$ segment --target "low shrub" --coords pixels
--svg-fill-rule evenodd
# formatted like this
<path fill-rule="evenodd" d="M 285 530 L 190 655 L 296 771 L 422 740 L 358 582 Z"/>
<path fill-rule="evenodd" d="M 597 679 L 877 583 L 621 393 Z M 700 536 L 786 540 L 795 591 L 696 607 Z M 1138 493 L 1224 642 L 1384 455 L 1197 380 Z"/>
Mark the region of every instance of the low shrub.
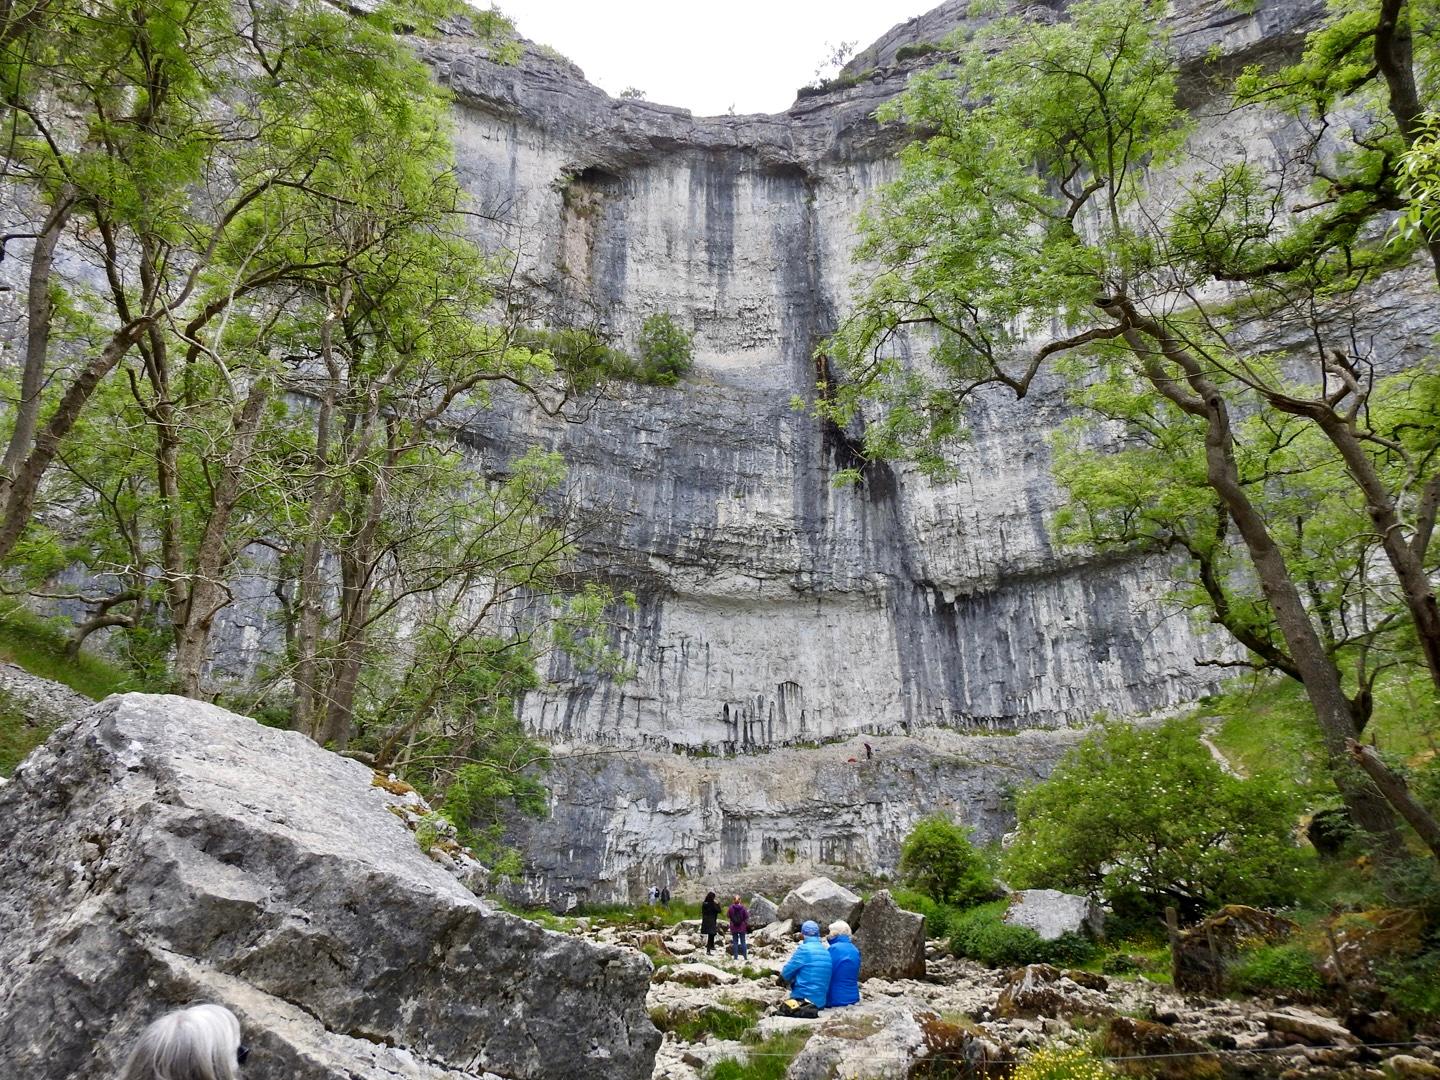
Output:
<path fill-rule="evenodd" d="M 950 946 L 954 955 L 975 960 L 990 967 L 1015 967 L 1035 963 L 1050 963 L 1060 965 L 1076 965 L 1086 963 L 1097 954 L 1097 945 L 1079 934 L 1066 934 L 1053 941 L 1045 941 L 1030 928 L 1005 924 L 1002 919 L 1009 902 L 998 901 L 978 906 L 961 914 L 951 922 Z"/>
<path fill-rule="evenodd" d="M 1241 953 L 1229 967 L 1228 979 L 1233 989 L 1245 993 L 1270 993 L 1277 992 L 1306 995 L 1319 993 L 1323 988 L 1323 980 L 1311 954 L 1301 944 L 1290 942 L 1272 946 L 1262 946 Z"/>
<path fill-rule="evenodd" d="M 936 42 L 922 41 L 901 46 L 896 53 L 895 58 L 896 62 L 903 62 L 910 59 L 933 54 L 940 51 L 940 47 Z"/>
<path fill-rule="evenodd" d="M 1013 1080 L 1107 1080 L 1118 1075 L 1114 1067 L 1084 1048 L 1042 1047 L 1017 1066 L 1013 1074 Z"/>

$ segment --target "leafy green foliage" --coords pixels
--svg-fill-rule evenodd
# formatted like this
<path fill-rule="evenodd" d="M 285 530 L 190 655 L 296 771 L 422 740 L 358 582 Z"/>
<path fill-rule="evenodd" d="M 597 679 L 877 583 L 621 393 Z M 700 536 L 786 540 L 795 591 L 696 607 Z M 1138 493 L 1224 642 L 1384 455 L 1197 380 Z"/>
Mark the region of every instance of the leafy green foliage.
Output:
<path fill-rule="evenodd" d="M 1029 927 L 1007 924 L 1002 920 L 1010 901 L 1002 900 L 977 906 L 955 916 L 950 923 L 950 947 L 954 955 L 972 959 L 991 967 L 1014 967 L 1037 963 L 1076 965 L 1085 963 L 1097 953 L 1097 946 L 1084 936 L 1071 933 L 1047 942 Z"/>
<path fill-rule="evenodd" d="M 1302 944 L 1286 943 L 1281 945 L 1259 947 L 1243 953 L 1231 964 L 1227 972 L 1227 979 L 1233 988 L 1243 993 L 1287 993 L 1314 994 L 1323 990 L 1323 980 L 1314 958 Z"/>
<path fill-rule="evenodd" d="M 1397 238 L 1403 240 L 1421 236 L 1429 240 L 1440 239 L 1440 114 L 1430 113 L 1424 122 L 1421 134 L 1401 158 L 1400 169 L 1401 185 L 1407 204 L 1397 224 Z"/>
<path fill-rule="evenodd" d="M 902 880 L 939 903 L 962 907 L 977 903 L 994 896 L 996 886 L 984 857 L 969 841 L 968 830 L 942 815 L 935 815 L 918 821 L 902 844 L 899 872 Z"/>
<path fill-rule="evenodd" d="M 1171 719 L 1152 731 L 1112 722 L 1067 753 L 1048 780 L 1021 795 L 1018 806 L 1018 835 L 1004 858 L 1010 881 L 1017 886 L 1069 888 L 1159 908 L 1170 902 L 1192 913 L 1226 902 L 1269 904 L 1292 900 L 1300 887 L 1300 854 L 1290 837 L 1297 809 L 1293 793 L 1263 776 L 1243 780 L 1225 773 L 1199 741 L 1198 724 Z"/>
<path fill-rule="evenodd" d="M 693 337 L 678 324 L 672 315 L 666 312 L 656 312 L 645 319 L 636 342 L 640 366 L 637 375 L 639 381 L 672 387 L 693 365 Z"/>

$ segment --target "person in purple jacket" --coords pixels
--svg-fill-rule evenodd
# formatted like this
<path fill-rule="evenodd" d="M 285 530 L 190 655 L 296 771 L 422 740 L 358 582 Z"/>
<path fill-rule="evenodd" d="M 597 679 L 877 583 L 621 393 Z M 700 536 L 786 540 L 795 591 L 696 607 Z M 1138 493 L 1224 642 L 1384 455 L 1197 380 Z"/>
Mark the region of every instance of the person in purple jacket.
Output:
<path fill-rule="evenodd" d="M 747 936 L 749 929 L 749 913 L 738 894 L 733 897 L 733 902 L 727 910 L 731 940 L 730 950 L 732 957 L 748 956 Z"/>

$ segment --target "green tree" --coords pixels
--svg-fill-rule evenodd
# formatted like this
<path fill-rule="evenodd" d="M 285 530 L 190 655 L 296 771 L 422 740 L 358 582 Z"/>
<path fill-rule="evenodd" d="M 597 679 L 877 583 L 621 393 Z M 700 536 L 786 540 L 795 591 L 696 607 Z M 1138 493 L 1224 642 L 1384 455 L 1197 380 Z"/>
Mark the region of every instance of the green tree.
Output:
<path fill-rule="evenodd" d="M 996 886 L 984 857 L 970 842 L 968 829 L 954 823 L 946 816 L 938 814 L 919 820 L 902 843 L 899 869 L 902 882 L 921 891 L 939 903 L 966 907 L 994 897 Z"/>
<path fill-rule="evenodd" d="M 1238 778 L 1224 771 L 1201 742 L 1197 723 L 1172 719 L 1153 731 L 1113 722 L 1065 755 L 1049 779 L 1024 793 L 1019 800 L 1017 836 L 1005 855 L 1005 871 L 1011 883 L 1023 887 L 1067 888 L 1099 894 L 1112 901 L 1141 899 L 1157 909 L 1172 903 L 1192 915 L 1224 903 L 1282 903 L 1293 898 L 1299 882 L 1300 853 L 1292 838 L 1297 808 L 1287 786 L 1274 777 Z"/>
<path fill-rule="evenodd" d="M 639 374 L 642 381 L 673 386 L 693 365 L 692 336 L 683 329 L 669 313 L 659 312 L 646 317 L 637 340 L 637 351 L 641 366 Z"/>
<path fill-rule="evenodd" d="M 1409 628 L 1440 688 L 1440 621 L 1428 572 L 1437 480 L 1433 455 L 1396 446 L 1390 484 L 1374 451 L 1384 442 L 1371 426 L 1369 362 L 1343 347 L 1345 329 L 1323 313 L 1415 250 L 1388 248 L 1359 227 L 1318 228 L 1310 218 L 1293 219 L 1253 169 L 1233 162 L 1149 188 L 1154 169 L 1176 162 L 1191 126 L 1176 98 L 1177 65 L 1167 40 L 1162 8 L 1133 0 L 1092 0 L 1068 8 L 1068 21 L 1046 26 L 1002 18 L 957 47 L 956 66 L 919 74 L 886 117 L 908 121 L 919 137 L 903 154 L 901 176 L 863 217 L 859 257 L 876 268 L 854 311 L 828 345 L 848 379 L 820 392 L 820 411 L 843 423 L 855 422 L 867 401 L 865 444 L 871 454 L 912 457 L 934 473 L 946 471 L 945 443 L 962 431 L 965 403 L 975 394 L 998 391 L 1023 397 L 1061 355 L 1120 367 L 1126 379 L 1189 430 L 1208 485 L 1316 714 L 1335 781 L 1355 821 L 1389 854 L 1401 850 L 1394 809 L 1346 755 L 1358 731 L 1347 686 L 1263 500 L 1245 478 L 1247 447 L 1237 416 L 1285 414 L 1313 426 L 1342 463 L 1399 586 L 1386 600 Z M 1299 357 L 1257 350 L 1247 335 L 1257 320 L 1318 344 Z M 1360 217 L 1367 222 L 1395 197 L 1393 163 Z M 931 364 L 912 366 L 905 358 L 913 345 L 929 346 Z M 1395 27 L 1382 21 L 1366 40 L 1393 44 Z M 1416 41 L 1416 68 L 1428 73 L 1433 47 Z M 1393 107 L 1405 80 L 1386 72 Z M 1308 175 L 1327 174 L 1317 150 Z"/>

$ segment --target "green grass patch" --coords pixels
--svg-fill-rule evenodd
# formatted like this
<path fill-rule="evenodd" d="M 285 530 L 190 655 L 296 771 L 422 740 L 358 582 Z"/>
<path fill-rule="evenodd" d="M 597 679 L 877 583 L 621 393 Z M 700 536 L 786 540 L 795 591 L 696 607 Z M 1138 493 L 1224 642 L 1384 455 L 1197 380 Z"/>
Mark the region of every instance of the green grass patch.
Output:
<path fill-rule="evenodd" d="M 1311 953 L 1300 943 L 1288 942 L 1280 945 L 1258 947 L 1242 953 L 1230 966 L 1227 974 L 1228 980 L 1234 990 L 1249 994 L 1274 993 L 1313 995 L 1321 993 L 1324 988 L 1323 980 Z"/>
<path fill-rule="evenodd" d="M 783 1080 L 790 1064 L 804 1046 L 811 1033 L 807 1031 L 777 1034 L 755 1044 L 753 1054 L 743 1063 L 734 1059 L 725 1059 L 716 1063 L 709 1074 L 709 1080 Z"/>
<path fill-rule="evenodd" d="M 660 1030 L 672 1032 L 682 1041 L 690 1043 L 698 1042 L 710 1035 L 720 1040 L 736 1041 L 742 1039 L 755 1028 L 763 1008 L 760 1002 L 747 1001 L 708 1005 L 697 1010 L 683 1009 L 657 1009 L 651 1012 L 651 1019 Z"/>
<path fill-rule="evenodd" d="M 15 664 L 31 674 L 63 684 L 83 695 L 98 700 L 111 694 L 146 689 L 140 682 L 121 667 L 93 654 L 84 652 L 72 659 L 65 654 L 68 637 L 55 620 L 47 620 L 11 601 L 0 604 L 0 659 Z"/>
<path fill-rule="evenodd" d="M 25 707 L 4 691 L 0 689 L 0 776 L 9 777 L 22 759 L 45 739 L 50 729 L 44 726 L 35 726 L 30 723 Z"/>

